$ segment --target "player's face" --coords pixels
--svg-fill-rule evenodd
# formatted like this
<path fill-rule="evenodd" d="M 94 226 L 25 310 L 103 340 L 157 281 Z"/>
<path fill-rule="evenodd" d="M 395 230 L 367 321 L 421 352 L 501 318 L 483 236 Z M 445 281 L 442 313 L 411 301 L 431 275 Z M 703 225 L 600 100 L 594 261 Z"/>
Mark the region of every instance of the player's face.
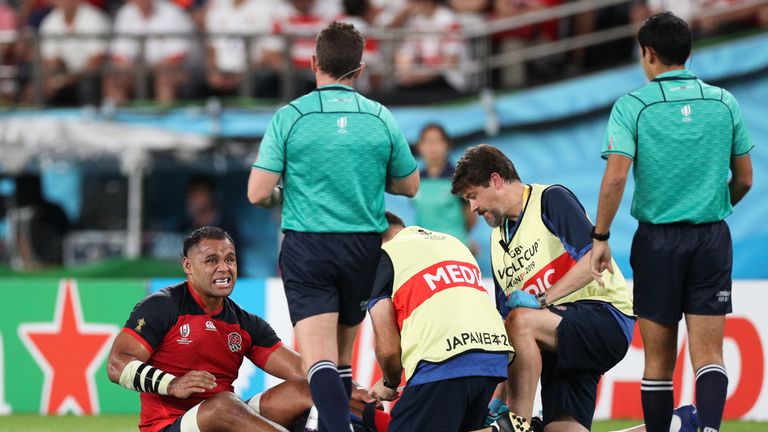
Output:
<path fill-rule="evenodd" d="M 204 239 L 188 251 L 188 256 L 184 258 L 183 265 L 189 281 L 201 297 L 216 298 L 221 298 L 229 296 L 233 290 L 237 276 L 237 265 L 234 245 L 227 239 Z"/>
<path fill-rule="evenodd" d="M 484 218 L 487 224 L 492 227 L 498 227 L 503 223 L 505 216 L 503 209 L 501 205 L 498 191 L 492 186 L 474 186 L 469 188 L 464 192 L 463 197 L 470 205 L 471 210 Z"/>

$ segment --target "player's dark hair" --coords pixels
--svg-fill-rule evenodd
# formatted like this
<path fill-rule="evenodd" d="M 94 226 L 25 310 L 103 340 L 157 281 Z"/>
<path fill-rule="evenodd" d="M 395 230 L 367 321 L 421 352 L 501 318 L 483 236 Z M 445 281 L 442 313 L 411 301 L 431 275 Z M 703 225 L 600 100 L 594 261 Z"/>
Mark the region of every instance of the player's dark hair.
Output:
<path fill-rule="evenodd" d="M 447 143 L 449 148 L 453 148 L 453 143 L 450 137 L 445 129 L 441 124 L 437 123 L 429 123 L 423 127 L 420 133 L 419 138 L 419 143 L 423 139 L 426 132 L 433 129 L 437 131 L 441 136 L 443 140 Z"/>
<path fill-rule="evenodd" d="M 461 195 L 471 187 L 479 186 L 486 187 L 490 185 L 490 178 L 493 173 L 498 173 L 501 178 L 507 182 L 520 181 L 520 178 L 513 164 L 509 158 L 496 147 L 486 144 L 481 144 L 474 147 L 470 147 L 458 161 L 456 169 L 452 178 L 452 186 L 451 193 L 455 195 Z"/>
<path fill-rule="evenodd" d="M 336 22 L 333 22 L 320 32 L 317 38 L 316 49 L 317 62 L 320 70 L 334 78 L 343 78 L 348 77 L 353 70 L 360 67 L 365 40 L 363 36 L 358 32 L 352 24 Z"/>
<path fill-rule="evenodd" d="M 389 226 L 391 227 L 394 226 L 405 227 L 405 224 L 403 220 L 399 217 L 393 213 L 389 211 L 385 211 L 385 217 Z"/>
<path fill-rule="evenodd" d="M 646 48 L 652 48 L 664 65 L 683 65 L 690 55 L 692 43 L 692 38 L 690 30 L 686 22 L 671 12 L 664 12 L 652 16 L 647 19 L 638 31 L 638 42 L 644 54 Z"/>
<path fill-rule="evenodd" d="M 186 236 L 183 242 L 183 256 L 186 257 L 190 249 L 198 244 L 205 239 L 221 240 L 228 239 L 234 246 L 234 241 L 230 235 L 224 230 L 218 227 L 210 226 L 204 226 L 194 230 Z"/>

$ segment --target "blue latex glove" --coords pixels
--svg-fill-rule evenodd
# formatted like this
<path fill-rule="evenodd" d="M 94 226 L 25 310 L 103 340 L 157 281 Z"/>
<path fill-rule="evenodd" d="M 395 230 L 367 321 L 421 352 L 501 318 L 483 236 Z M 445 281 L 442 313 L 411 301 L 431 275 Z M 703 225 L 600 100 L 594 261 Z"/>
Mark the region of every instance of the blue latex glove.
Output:
<path fill-rule="evenodd" d="M 541 309 L 541 304 L 538 299 L 534 295 L 520 290 L 515 290 L 509 297 L 505 303 L 506 306 L 513 309 L 519 307 L 525 307 L 535 309 Z"/>
<path fill-rule="evenodd" d="M 509 412 L 507 405 L 501 400 L 497 399 L 493 399 L 489 405 L 489 411 L 485 423 L 486 427 L 490 426 L 495 422 L 502 416 Z"/>

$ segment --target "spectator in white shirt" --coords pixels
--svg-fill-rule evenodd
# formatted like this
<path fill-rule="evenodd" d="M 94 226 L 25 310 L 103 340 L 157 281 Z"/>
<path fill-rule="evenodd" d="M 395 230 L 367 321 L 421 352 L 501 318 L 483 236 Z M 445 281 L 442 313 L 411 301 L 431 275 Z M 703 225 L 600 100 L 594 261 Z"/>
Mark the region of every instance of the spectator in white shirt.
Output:
<path fill-rule="evenodd" d="M 185 60 L 190 56 L 193 46 L 191 38 L 194 26 L 190 17 L 176 5 L 163 0 L 130 0 L 118 10 L 114 25 L 116 36 L 111 48 L 112 62 L 117 71 L 110 75 L 105 90 L 106 98 L 117 104 L 123 103 L 127 98 L 133 83 L 133 75 L 137 72 L 136 65 L 143 61 L 147 71 L 151 71 L 155 99 L 160 103 L 166 105 L 174 102 L 179 87 L 185 82 L 187 74 L 183 67 Z M 147 36 L 142 50 L 140 39 L 124 36 L 144 36 Z M 190 36 L 171 37 L 162 35 L 186 34 Z"/>
<path fill-rule="evenodd" d="M 55 105 L 97 104 L 99 100 L 99 82 L 100 72 L 107 50 L 107 39 L 110 29 L 109 19 L 105 13 L 88 3 L 78 0 L 53 0 L 54 9 L 42 20 L 40 32 L 43 39 L 41 43 L 41 54 L 43 62 L 43 95 L 46 102 Z M 77 35 L 94 35 L 94 38 L 78 38 Z"/>
<path fill-rule="evenodd" d="M 217 37 L 216 33 L 235 33 L 245 36 L 266 35 L 272 32 L 275 20 L 287 13 L 285 4 L 278 0 L 211 0 L 205 18 L 205 27 L 209 37 L 207 41 L 207 83 L 212 92 L 218 94 L 231 94 L 237 91 L 244 77 L 248 60 L 255 71 L 261 66 L 262 56 L 262 42 L 264 38 L 252 38 L 250 56 L 246 56 L 246 45 L 243 37 Z"/>
<path fill-rule="evenodd" d="M 394 20 L 391 26 L 401 26 L 414 31 L 414 35 L 409 36 L 397 52 L 395 62 L 401 93 L 419 93 L 418 98 L 422 98 L 427 93 L 436 96 L 457 95 L 466 88 L 466 75 L 454 68 L 467 56 L 465 44 L 461 37 L 459 23 L 455 14 L 438 0 L 409 0 L 407 4 Z M 434 72 L 417 70 L 417 68 L 432 67 L 444 70 Z M 419 32 L 430 32 L 434 34 L 419 34 Z"/>
<path fill-rule="evenodd" d="M 319 14 L 330 12 L 317 7 L 319 0 L 289 0 L 286 13 L 275 20 L 273 26 L 273 34 L 278 35 L 288 35 L 293 36 L 290 54 L 294 77 L 294 94 L 299 96 L 315 89 L 315 77 L 310 68 L 310 60 L 314 54 L 317 35 L 331 20 Z M 282 84 L 283 72 L 287 66 L 285 57 L 284 40 L 279 37 L 273 37 L 263 42 L 263 65 L 275 74 L 264 70 L 258 80 L 256 91 L 258 96 L 267 97 L 279 97 Z"/>

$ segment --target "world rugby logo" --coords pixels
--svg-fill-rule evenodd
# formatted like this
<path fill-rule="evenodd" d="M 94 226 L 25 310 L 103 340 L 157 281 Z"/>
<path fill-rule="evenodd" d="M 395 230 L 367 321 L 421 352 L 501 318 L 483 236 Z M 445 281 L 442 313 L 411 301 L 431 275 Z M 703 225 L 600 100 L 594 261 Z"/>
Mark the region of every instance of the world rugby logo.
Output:
<path fill-rule="evenodd" d="M 188 337 L 190 333 L 190 328 L 189 324 L 185 324 L 180 327 L 180 335 L 184 338 Z"/>
<path fill-rule="evenodd" d="M 686 105 L 681 108 L 681 112 L 683 116 L 683 122 L 690 122 L 691 120 L 690 115 L 691 117 L 692 110 L 690 105 Z"/>
<path fill-rule="evenodd" d="M 228 334 L 227 340 L 229 349 L 233 352 L 237 352 L 241 350 L 242 342 L 242 338 L 239 333 L 233 332 Z"/>

